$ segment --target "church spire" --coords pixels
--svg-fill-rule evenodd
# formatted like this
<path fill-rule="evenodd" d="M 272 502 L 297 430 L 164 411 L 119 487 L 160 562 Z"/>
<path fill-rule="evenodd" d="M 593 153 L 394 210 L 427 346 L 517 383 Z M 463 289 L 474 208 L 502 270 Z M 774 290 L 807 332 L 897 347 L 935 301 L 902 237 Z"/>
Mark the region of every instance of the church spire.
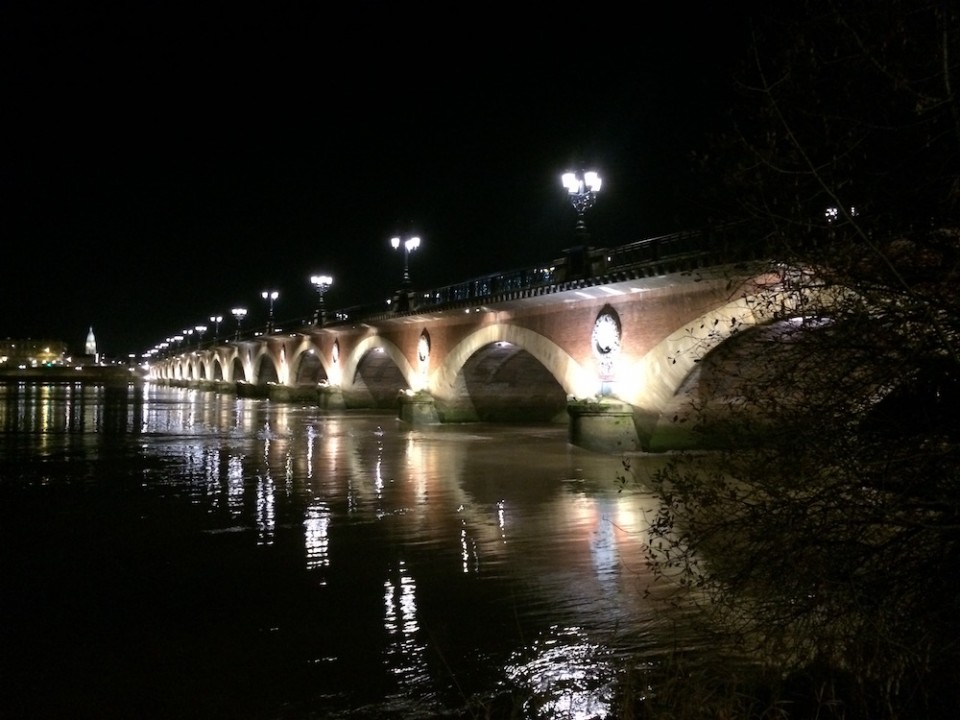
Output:
<path fill-rule="evenodd" d="M 97 361 L 97 352 L 96 341 L 92 327 L 89 328 L 85 346 L 85 355 L 93 356 L 95 361 Z"/>

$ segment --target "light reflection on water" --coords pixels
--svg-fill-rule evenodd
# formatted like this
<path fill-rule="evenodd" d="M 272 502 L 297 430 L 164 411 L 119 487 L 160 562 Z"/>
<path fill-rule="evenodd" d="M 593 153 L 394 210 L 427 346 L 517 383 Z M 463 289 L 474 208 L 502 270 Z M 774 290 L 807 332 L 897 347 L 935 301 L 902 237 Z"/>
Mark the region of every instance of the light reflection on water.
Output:
<path fill-rule="evenodd" d="M 505 667 L 505 674 L 513 684 L 528 691 L 524 706 L 531 717 L 566 718 L 573 720 L 585 720 L 610 717 L 615 695 L 614 678 L 618 669 L 602 645 L 592 642 L 575 627 L 551 627 L 549 631 L 532 643 L 530 647 L 518 652 Z"/>
<path fill-rule="evenodd" d="M 650 582 L 642 559 L 646 517 L 654 508 L 652 499 L 632 490 L 617 492 L 620 458 L 597 455 L 567 445 L 566 428 L 473 426 L 408 429 L 387 414 L 324 415 L 314 408 L 153 386 L 121 392 L 78 386 L 0 386 L 0 490 L 5 521 L 3 565 L 20 630 L 6 632 L 5 674 L 32 679 L 0 707 L 0 716 L 19 709 L 34 717 L 98 700 L 98 717 L 240 717 L 333 717 L 426 717 L 508 687 L 527 690 L 526 717 L 608 717 L 617 667 L 614 658 L 628 652 L 658 654 L 669 639 L 642 594 Z M 55 681 L 48 656 L 70 642 L 65 695 L 29 696 L 29 689 Z M 94 618 L 90 629 L 56 619 L 61 597 L 69 596 L 79 617 Z M 98 660 L 82 664 L 80 643 L 91 646 Z M 84 488 L 79 499 L 67 489 L 79 480 Z M 127 692 L 111 692 L 121 681 Z"/>

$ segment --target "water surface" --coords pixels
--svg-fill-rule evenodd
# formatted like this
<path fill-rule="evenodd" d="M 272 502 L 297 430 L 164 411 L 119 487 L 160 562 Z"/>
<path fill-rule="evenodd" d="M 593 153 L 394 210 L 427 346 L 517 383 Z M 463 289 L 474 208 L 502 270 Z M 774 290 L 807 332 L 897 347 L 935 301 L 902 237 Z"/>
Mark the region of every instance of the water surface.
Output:
<path fill-rule="evenodd" d="M 316 408 L 157 386 L 114 388 L 77 385 L 0 385 L 0 566 L 2 589 L 0 718 L 402 718 L 460 716 L 467 709 L 495 705 L 497 695 L 528 694 L 525 717 L 609 717 L 613 683 L 624 657 L 654 657 L 668 645 L 664 623 L 642 594 L 650 582 L 643 561 L 644 523 L 655 502 L 632 486 L 620 492 L 621 458 L 590 453 L 568 445 L 566 427 L 469 425 L 411 429 L 388 414 L 324 414 Z M 640 471 L 657 459 L 633 458 Z"/>

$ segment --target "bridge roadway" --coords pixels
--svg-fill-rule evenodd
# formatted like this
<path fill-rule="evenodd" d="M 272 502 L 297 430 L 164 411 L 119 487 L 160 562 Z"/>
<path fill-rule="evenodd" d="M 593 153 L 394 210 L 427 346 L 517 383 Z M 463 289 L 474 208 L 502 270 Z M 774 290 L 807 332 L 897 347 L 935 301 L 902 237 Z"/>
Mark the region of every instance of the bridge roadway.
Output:
<path fill-rule="evenodd" d="M 553 421 L 569 423 L 571 443 L 601 452 L 666 450 L 690 442 L 673 419 L 681 411 L 702 358 L 736 331 L 790 316 L 781 276 L 767 271 L 767 263 L 730 256 L 721 243 L 700 233 L 651 239 L 617 249 L 583 249 L 550 266 L 488 276 L 438 290 L 406 294 L 392 311 L 353 312 L 325 325 L 307 325 L 216 343 L 156 360 L 149 369 L 148 381 L 273 399 L 314 402 L 324 409 L 396 408 L 400 420 L 414 425 L 477 421 Z"/>

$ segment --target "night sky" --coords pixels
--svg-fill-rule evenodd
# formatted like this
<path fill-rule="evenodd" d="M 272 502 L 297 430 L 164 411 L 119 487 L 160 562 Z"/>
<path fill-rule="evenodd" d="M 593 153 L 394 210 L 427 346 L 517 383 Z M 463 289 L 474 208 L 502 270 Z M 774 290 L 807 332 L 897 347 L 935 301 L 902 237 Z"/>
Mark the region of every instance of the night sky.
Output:
<path fill-rule="evenodd" d="M 77 353 L 92 325 L 103 353 L 122 359 L 240 304 L 248 308 L 253 325 L 267 317 L 261 290 L 279 289 L 278 320 L 310 315 L 317 299 L 308 276 L 321 271 L 334 277 L 328 309 L 384 300 L 401 282 L 404 258 L 388 244 L 397 232 L 417 232 L 424 243 L 409 259 L 414 286 L 428 288 L 550 260 L 574 243 L 575 213 L 559 181 L 560 173 L 581 164 L 601 172 L 605 186 L 587 218 L 592 244 L 613 246 L 695 225 L 707 212 L 689 161 L 691 151 L 705 147 L 730 103 L 732 68 L 747 56 L 746 20 L 723 4 L 674 3 L 668 8 L 603 4 L 521 10 L 521 6 L 351 3 L 348 10 L 327 5 L 130 3 L 5 3 L 0 12 L 0 72 L 4 126 L 0 162 L 2 245 L 0 336 L 63 339 Z"/>

